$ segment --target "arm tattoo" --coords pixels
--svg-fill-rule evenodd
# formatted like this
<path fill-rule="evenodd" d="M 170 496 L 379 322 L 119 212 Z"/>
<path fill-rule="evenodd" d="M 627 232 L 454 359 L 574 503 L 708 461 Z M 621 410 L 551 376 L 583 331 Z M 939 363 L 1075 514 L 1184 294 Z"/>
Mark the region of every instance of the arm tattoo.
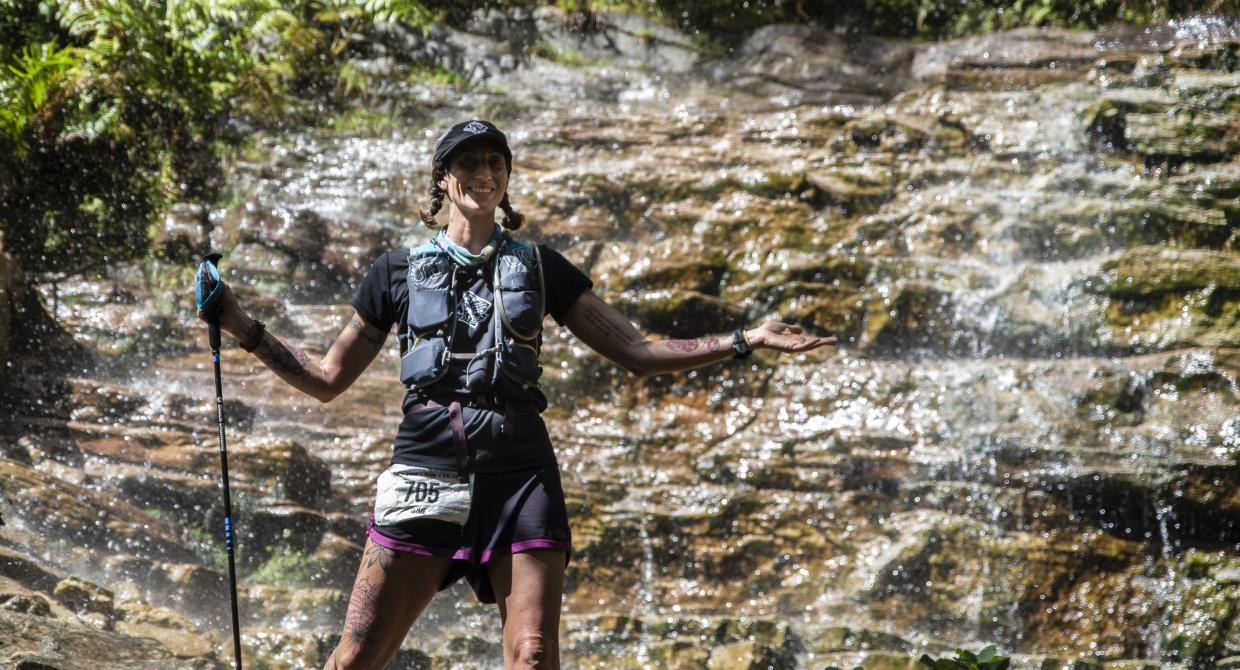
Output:
<path fill-rule="evenodd" d="M 585 317 L 589 323 L 602 333 L 606 335 L 617 339 L 628 345 L 634 344 L 635 341 L 631 334 L 625 331 L 621 326 L 610 320 L 600 311 L 592 306 L 587 308 Z"/>
<path fill-rule="evenodd" d="M 708 350 L 711 352 L 715 352 L 719 350 L 720 346 L 720 338 L 716 337 L 713 337 L 708 340 Z"/>
<path fill-rule="evenodd" d="M 371 344 L 377 349 L 381 349 L 386 337 L 386 333 L 381 335 L 372 335 L 366 332 L 365 327 L 366 324 L 360 319 L 354 316 L 346 327 L 357 331 L 358 336 Z"/>
<path fill-rule="evenodd" d="M 309 356 L 299 349 L 287 345 L 269 333 L 265 333 L 255 353 L 265 363 L 274 371 L 297 377 L 306 376 L 308 372 L 305 367 L 309 364 Z"/>
<path fill-rule="evenodd" d="M 697 340 L 666 340 L 665 342 L 667 347 L 674 351 L 686 353 L 691 352 L 699 348 L 701 343 Z"/>

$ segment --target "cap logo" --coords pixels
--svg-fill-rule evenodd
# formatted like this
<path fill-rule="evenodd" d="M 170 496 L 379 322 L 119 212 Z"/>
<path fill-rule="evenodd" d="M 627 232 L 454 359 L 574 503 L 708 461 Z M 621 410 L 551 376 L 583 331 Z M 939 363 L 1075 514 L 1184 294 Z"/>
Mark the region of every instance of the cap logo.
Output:
<path fill-rule="evenodd" d="M 483 124 L 477 121 L 472 121 L 462 128 L 462 131 L 471 134 L 478 134 L 487 132 L 488 128 Z"/>

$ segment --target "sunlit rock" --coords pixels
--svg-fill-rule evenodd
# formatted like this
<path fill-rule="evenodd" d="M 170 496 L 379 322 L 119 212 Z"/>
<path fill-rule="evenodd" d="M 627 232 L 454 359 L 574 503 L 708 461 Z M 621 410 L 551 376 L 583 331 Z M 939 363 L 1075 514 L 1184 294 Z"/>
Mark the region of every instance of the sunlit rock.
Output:
<path fill-rule="evenodd" d="M 15 668 L 45 668 L 78 667 L 83 659 L 90 659 L 90 667 L 102 670 L 119 670 L 138 667 L 174 666 L 188 670 L 215 670 L 226 667 L 208 656 L 178 659 L 175 654 L 157 640 L 97 630 L 74 623 L 0 611 L 0 662 Z M 53 645 L 48 646 L 47 641 L 56 641 Z"/>
<path fill-rule="evenodd" d="M 122 602 L 119 606 L 119 619 L 115 625 L 115 631 L 129 636 L 156 639 L 180 659 L 210 656 L 214 651 L 214 645 L 210 638 L 188 619 L 171 609 L 151 606 L 138 602 Z"/>
<path fill-rule="evenodd" d="M 114 609 L 114 593 L 96 584 L 72 577 L 59 581 L 52 594 L 63 604 L 80 615 L 96 614 L 101 615 L 106 628 L 110 630 L 117 615 Z"/>

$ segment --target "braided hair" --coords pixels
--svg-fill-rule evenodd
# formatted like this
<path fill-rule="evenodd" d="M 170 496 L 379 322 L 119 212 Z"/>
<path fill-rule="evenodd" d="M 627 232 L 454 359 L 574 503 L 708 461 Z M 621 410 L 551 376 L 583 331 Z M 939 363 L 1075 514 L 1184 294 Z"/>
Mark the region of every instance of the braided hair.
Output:
<path fill-rule="evenodd" d="M 419 209 L 419 215 L 424 225 L 431 229 L 436 228 L 440 225 L 435 217 L 442 208 L 446 194 L 440 183 L 447 176 L 447 163 L 443 161 L 435 161 L 432 168 L 431 183 L 428 193 L 431 197 L 431 206 L 429 210 Z M 501 222 L 502 227 L 509 230 L 515 230 L 521 227 L 524 221 L 524 216 L 515 210 L 511 204 L 507 192 L 505 192 L 499 206 L 504 213 L 504 217 Z M 509 165 L 509 173 L 511 173 L 511 165 Z"/>
<path fill-rule="evenodd" d="M 419 215 L 423 223 L 429 228 L 435 228 L 440 225 L 435 218 L 436 214 L 441 210 L 445 193 L 444 189 L 439 185 L 447 173 L 447 164 L 443 161 L 437 161 L 433 163 L 429 193 L 431 197 L 431 206 L 429 210 L 419 209 Z"/>

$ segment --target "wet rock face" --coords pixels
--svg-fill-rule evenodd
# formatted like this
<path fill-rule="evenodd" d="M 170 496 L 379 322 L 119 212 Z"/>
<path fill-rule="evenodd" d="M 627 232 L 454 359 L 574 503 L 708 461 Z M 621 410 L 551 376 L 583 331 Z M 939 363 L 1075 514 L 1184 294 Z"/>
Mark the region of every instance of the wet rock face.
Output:
<path fill-rule="evenodd" d="M 0 235 L 0 361 L 8 361 L 10 333 L 13 327 L 13 313 L 23 297 L 24 289 L 20 270 L 11 256 L 4 252 L 3 237 Z"/>
<path fill-rule="evenodd" d="M 543 355 L 549 424 L 563 471 L 575 541 L 566 581 L 564 666 L 655 668 L 911 667 L 914 657 L 989 642 L 1015 654 L 1015 668 L 1226 668 L 1240 653 L 1240 499 L 1240 362 L 1235 59 L 1240 37 L 1234 22 L 1205 20 L 1134 32 L 1019 31 L 935 44 L 897 43 L 785 25 L 759 30 L 731 59 L 707 59 L 683 35 L 604 13 L 593 32 L 575 33 L 553 9 L 476 15 L 468 32 L 384 30 L 371 49 L 375 108 L 389 110 L 401 130 L 389 136 L 309 130 L 263 135 L 230 172 L 238 202 L 205 217 L 242 302 L 285 340 L 324 352 L 352 312 L 345 303 L 375 256 L 426 236 L 413 212 L 427 204 L 428 154 L 441 126 L 468 116 L 490 117 L 508 132 L 516 152 L 510 199 L 529 219 L 519 235 L 553 245 L 592 277 L 597 292 L 655 337 L 698 337 L 777 317 L 841 338 L 839 350 L 781 357 L 769 352 L 687 373 L 634 381 L 548 322 Z M 26 662 L 70 665 L 106 642 L 155 667 L 194 667 L 231 654 L 218 449 L 211 365 L 197 324 L 156 270 L 150 282 L 136 272 L 61 287 L 55 317 L 105 363 L 103 373 L 77 370 L 41 396 L 35 374 L 0 446 L 0 613 L 34 637 L 66 638 L 64 655 L 48 659 L 23 640 L 10 647 Z M 378 474 L 388 462 L 402 392 L 390 343 L 351 390 L 327 406 L 295 394 L 244 352 L 222 351 L 245 654 L 272 668 L 319 667 L 338 640 Z M 437 598 L 393 667 L 490 667 L 501 662 L 497 619 L 458 586 Z M 402 50 L 469 73 L 468 90 L 405 81 Z M 169 258 L 202 241 L 169 222 L 164 247 Z"/>

